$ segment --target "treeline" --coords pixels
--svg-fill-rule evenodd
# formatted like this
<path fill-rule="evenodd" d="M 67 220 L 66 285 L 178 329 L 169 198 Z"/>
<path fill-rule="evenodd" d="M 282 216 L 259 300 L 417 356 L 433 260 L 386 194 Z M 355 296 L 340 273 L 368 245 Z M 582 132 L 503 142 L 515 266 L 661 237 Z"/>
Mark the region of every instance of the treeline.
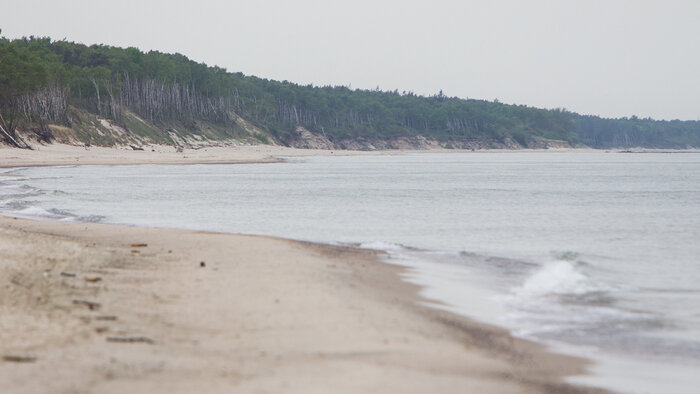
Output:
<path fill-rule="evenodd" d="M 695 122 L 660 122 L 649 120 L 614 120 L 580 116 L 564 110 L 547 110 L 495 102 L 448 97 L 441 93 L 428 97 L 416 95 L 411 92 L 385 92 L 377 90 L 354 90 L 340 86 L 319 87 L 267 80 L 197 63 L 180 54 L 166 54 L 155 51 L 145 53 L 135 48 L 119 48 L 102 45 L 87 46 L 70 42 L 31 37 L 15 40 L 0 39 L 0 124 L 12 137 L 16 127 L 23 122 L 44 131 L 48 123 L 70 126 L 69 108 L 75 107 L 121 123 L 126 110 L 154 124 L 165 126 L 174 121 L 189 124 L 201 120 L 225 126 L 240 117 L 268 133 L 282 144 L 294 140 L 297 126 L 302 126 L 333 141 L 363 138 L 385 139 L 422 136 L 446 143 L 480 142 L 482 146 L 512 142 L 528 147 L 540 139 L 563 140 L 573 145 L 581 143 L 597 147 L 624 146 L 684 147 L 688 145 L 699 146 L 700 126 Z"/>
<path fill-rule="evenodd" d="M 678 148 L 682 149 L 700 147 L 700 121 L 682 121 L 678 120 L 666 121 L 660 121 L 649 118 L 643 119 L 636 117 L 616 119 L 605 119 L 595 116 L 577 116 L 576 121 L 578 134 L 582 142 L 591 147 L 596 148 L 623 147 Z"/>

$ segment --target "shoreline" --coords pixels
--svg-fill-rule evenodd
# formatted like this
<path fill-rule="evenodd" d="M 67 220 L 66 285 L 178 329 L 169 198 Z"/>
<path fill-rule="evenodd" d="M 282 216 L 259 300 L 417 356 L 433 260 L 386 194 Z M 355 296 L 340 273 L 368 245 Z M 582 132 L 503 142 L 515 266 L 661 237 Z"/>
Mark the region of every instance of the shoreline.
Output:
<path fill-rule="evenodd" d="M 88 147 L 60 144 L 36 145 L 34 150 L 29 150 L 5 147 L 0 147 L 0 168 L 84 165 L 121 165 L 168 164 L 178 165 L 193 164 L 244 164 L 280 162 L 279 156 L 291 157 L 369 155 L 381 155 L 400 154 L 405 151 L 343 151 L 312 149 L 301 149 L 268 145 L 247 145 L 213 146 L 190 149 L 178 152 L 174 146 L 154 145 L 145 147 L 143 152 L 125 148 Z"/>
<path fill-rule="evenodd" d="M 284 161 L 278 157 L 341 156 L 392 155 L 430 153 L 462 153 L 466 152 L 481 153 L 539 153 L 543 152 L 564 153 L 606 152 L 613 153 L 700 153 L 698 149 L 685 150 L 637 149 L 626 151 L 619 149 L 566 148 L 508 150 L 504 149 L 467 150 L 457 149 L 395 150 L 358 151 L 344 150 L 303 149 L 269 145 L 239 145 L 207 146 L 186 149 L 179 153 L 174 146 L 158 145 L 144 146 L 143 152 L 124 147 L 88 147 L 55 143 L 43 145 L 34 145 L 34 150 L 29 150 L 0 146 L 0 168 L 79 165 L 129 165 L 152 164 L 237 164 L 270 163 Z"/>
<path fill-rule="evenodd" d="M 262 145 L 211 147 L 175 152 L 173 147 L 155 147 L 163 151 L 145 152 L 111 148 L 91 148 L 87 151 L 83 146 L 48 145 L 46 150 L 30 151 L 0 148 L 0 169 L 8 169 L 41 166 L 111 165 L 172 164 L 176 165 L 191 164 L 236 164 L 281 162 L 288 159 L 279 156 L 298 157 L 325 155 L 347 156 L 352 155 L 396 155 L 418 153 L 462 153 L 467 151 L 461 150 L 443 150 L 405 151 L 401 150 L 381 151 L 338 151 L 297 149 Z M 525 343 L 529 342 L 540 348 L 534 352 L 569 358 L 572 353 L 577 365 L 575 372 L 564 372 L 559 370 L 553 382 L 558 385 L 568 381 L 579 392 L 608 392 L 577 385 L 598 385 L 625 390 L 628 384 L 619 384 L 612 386 L 605 380 L 612 376 L 603 377 L 598 368 L 611 364 L 585 353 L 578 359 L 579 353 L 550 347 L 541 342 L 522 339 Z M 481 150 L 472 153 L 518 153 L 541 152 L 582 154 L 587 152 L 626 153 L 696 153 L 700 151 L 637 151 L 633 152 L 593 150 L 589 149 L 552 149 L 548 150 Z M 440 309 L 439 304 L 418 294 L 424 287 L 412 284 L 414 296 L 410 296 L 413 304 L 433 305 L 424 308 L 423 315 L 431 315 Z M 491 325 L 456 314 L 457 320 L 467 320 L 466 326 L 484 326 L 491 330 L 501 331 L 510 338 L 509 347 L 513 338 L 506 328 Z M 407 279 L 402 279 L 411 269 L 399 264 L 394 278 L 408 284 Z M 292 243 L 308 244 L 302 241 L 275 239 Z M 396 265 L 389 260 L 381 259 L 380 264 Z M 4 277 L 4 283 L 11 282 L 14 278 Z M 6 223 L 0 221 L 0 233 Z M 0 177 L 10 175 L 0 170 Z M 491 358 L 490 351 L 482 349 Z M 323 247 L 336 248 L 329 245 L 319 245 Z M 387 296 L 397 298 L 396 293 Z M 406 298 L 406 294 L 401 294 L 400 298 Z M 313 249 L 313 243 L 306 245 Z M 568 384 L 565 390 L 571 390 Z M 164 229 L 154 231 L 171 231 Z M 0 354 L 1 364 L 3 354 Z M 565 386 L 558 386 L 561 390 Z"/>
<path fill-rule="evenodd" d="M 209 392 L 256 391 L 307 392 L 317 390 L 348 392 L 381 390 L 421 392 L 474 390 L 478 392 L 548 392 L 597 393 L 606 391 L 563 383 L 563 377 L 585 373 L 588 360 L 550 353 L 540 344 L 512 337 L 507 330 L 477 322 L 427 305 L 432 302 L 419 295 L 420 287 L 400 279 L 406 268 L 381 261 L 382 252 L 268 237 L 97 224 L 48 222 L 0 217 L 1 277 L 6 284 L 0 304 L 5 319 L 1 355 L 37 357 L 33 363 L 5 362 L 1 372 L 10 392 L 33 392 L 60 382 L 71 387 L 94 388 L 96 392 L 114 392 L 130 388 L 140 392 L 182 392 L 195 388 Z M 100 304 L 93 312 L 89 303 Z"/>
<path fill-rule="evenodd" d="M 511 336 L 507 329 L 482 323 L 429 305 L 436 305 L 435 301 L 422 297 L 419 293 L 422 287 L 408 282 L 400 277 L 411 269 L 379 258 L 380 252 L 348 247 L 326 245 L 271 237 L 210 233 L 195 231 L 80 223 L 64 223 L 0 216 L 0 233 L 14 227 L 32 236 L 60 237 L 74 243 L 82 243 L 88 246 L 95 236 L 87 236 L 83 233 L 103 226 L 121 237 L 142 231 L 160 233 L 167 238 L 176 233 L 206 234 L 210 237 L 235 237 L 299 245 L 333 259 L 338 259 L 338 265 L 347 265 L 348 261 L 337 256 L 360 256 L 375 267 L 382 267 L 382 281 L 392 289 L 382 296 L 407 306 L 424 319 L 437 323 L 441 330 L 447 329 L 453 331 L 450 338 L 462 346 L 466 344 L 483 357 L 475 365 L 486 368 L 493 362 L 505 363 L 498 374 L 503 376 L 481 388 L 481 392 L 510 392 L 513 384 L 521 391 L 525 389 L 546 392 L 600 393 L 609 391 L 566 383 L 563 378 L 575 375 L 587 375 L 586 367 L 592 364 L 591 360 L 553 353 L 547 350 L 545 345 Z M 37 155 L 37 151 L 10 150 L 0 149 L 0 168 L 16 168 L 42 166 L 84 165 L 195 164 L 231 164 L 264 163 L 285 161 L 276 156 L 298 157 L 322 155 L 378 155 L 412 153 L 463 152 L 452 150 L 407 151 L 343 151 L 309 150 L 261 145 L 243 146 L 213 147 L 177 152 L 171 147 L 161 147 L 162 151 L 144 152 L 110 148 L 86 148 L 56 144 L 48 146 Z M 105 248 L 114 255 L 114 242 L 92 242 L 92 247 Z M 375 272 L 362 274 L 362 282 L 376 283 Z M 45 312 L 49 314 L 62 313 L 74 307 L 64 305 Z M 464 383 L 470 385 L 485 378 L 466 374 Z M 126 254 L 122 253 L 122 258 L 140 257 L 140 250 L 133 249 Z M 95 322 L 92 317 L 80 316 L 81 323 L 88 325 Z M 523 365 L 524 360 L 536 362 L 536 366 Z M 183 246 L 178 241 L 170 244 L 170 248 Z M 22 153 L 5 158 L 5 152 Z M 150 391 L 159 392 L 160 387 L 149 386 Z M 99 294 L 99 286 L 93 286 L 93 294 Z M 1 355 L 7 356 L 7 347 L 3 346 Z M 106 326 L 93 327 L 102 333 Z M 0 275 L 6 276 L 5 267 L 1 267 Z M 488 389 L 492 383 L 498 385 L 494 390 Z M 62 286 L 66 286 L 66 278 L 61 278 Z M 431 373 L 441 373 L 430 366 Z M 15 277 L 5 280 L 14 284 Z M 382 291 L 373 286 L 371 291 Z M 48 251 L 35 251 L 39 255 Z M 425 388 L 432 388 L 434 381 Z M 407 389 L 413 391 L 414 387 L 410 385 Z M 445 386 L 448 391 L 455 387 Z M 42 295 L 37 300 L 44 302 Z M 11 254 L 16 248 L 10 247 Z M 156 295 L 156 300 L 164 299 Z M 82 226 L 86 231 L 78 230 Z M 92 336 L 83 332 L 83 336 Z M 133 285 L 131 291 L 137 290 Z"/>

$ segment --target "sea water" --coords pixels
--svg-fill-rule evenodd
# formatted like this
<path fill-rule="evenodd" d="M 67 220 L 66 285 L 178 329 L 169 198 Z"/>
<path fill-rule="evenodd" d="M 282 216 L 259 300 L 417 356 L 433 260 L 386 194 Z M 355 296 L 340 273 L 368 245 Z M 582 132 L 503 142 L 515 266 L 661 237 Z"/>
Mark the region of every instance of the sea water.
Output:
<path fill-rule="evenodd" d="M 629 392 L 696 392 L 700 383 L 700 153 L 530 152 L 475 152 L 471 153 L 428 153 L 381 156 L 312 157 L 271 164 L 94 166 L 13 169 L 0 179 L 0 211 L 18 216 L 270 235 L 320 242 L 350 244 L 389 251 L 390 261 L 411 267 L 404 279 L 425 285 L 425 296 L 443 301 L 446 309 L 511 329 L 514 334 L 552 345 L 556 350 L 596 359 L 593 375 L 572 379 L 578 383 L 594 384 Z"/>

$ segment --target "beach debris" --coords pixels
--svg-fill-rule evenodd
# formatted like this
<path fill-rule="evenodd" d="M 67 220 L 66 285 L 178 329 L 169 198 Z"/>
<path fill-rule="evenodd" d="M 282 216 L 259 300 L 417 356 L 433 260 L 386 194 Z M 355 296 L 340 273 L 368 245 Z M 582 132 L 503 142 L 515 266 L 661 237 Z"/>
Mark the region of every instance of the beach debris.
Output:
<path fill-rule="evenodd" d="M 94 318 L 95 320 L 106 321 L 113 321 L 117 320 L 117 316 L 111 315 L 101 315 L 99 316 L 95 316 Z"/>
<path fill-rule="evenodd" d="M 8 362 L 27 363 L 34 362 L 36 361 L 36 357 L 32 356 L 22 355 L 3 355 L 3 360 Z"/>
<path fill-rule="evenodd" d="M 103 333 L 108 331 L 109 329 L 109 327 L 105 326 L 99 326 L 101 327 L 96 327 L 95 330 L 98 333 Z"/>
<path fill-rule="evenodd" d="M 144 148 L 133 145 L 131 145 L 129 146 L 133 149 L 131 150 L 139 151 L 143 151 L 144 149 Z"/>
<path fill-rule="evenodd" d="M 74 305 L 82 305 L 87 307 L 91 310 L 95 310 L 100 308 L 101 304 L 100 303 L 84 300 L 80 300 L 76 299 L 72 301 Z"/>
<path fill-rule="evenodd" d="M 132 252 L 130 253 L 134 254 L 138 254 L 141 252 L 138 250 L 134 249 L 130 251 Z"/>
<path fill-rule="evenodd" d="M 130 245 L 133 248 L 137 248 L 146 247 L 149 245 L 146 243 L 134 243 Z"/>
<path fill-rule="evenodd" d="M 85 281 L 90 283 L 94 283 L 98 282 L 102 280 L 102 278 L 100 277 L 94 276 L 96 277 L 85 277 L 84 279 Z"/>
<path fill-rule="evenodd" d="M 143 336 L 113 336 L 105 338 L 108 342 L 123 343 L 142 343 L 153 344 L 156 342 L 150 338 Z"/>
<path fill-rule="evenodd" d="M 76 277 L 76 273 L 64 271 L 60 273 L 61 276 L 68 277 Z"/>
<path fill-rule="evenodd" d="M 203 261 L 200 262 L 200 267 L 205 267 L 206 265 L 207 264 Z"/>

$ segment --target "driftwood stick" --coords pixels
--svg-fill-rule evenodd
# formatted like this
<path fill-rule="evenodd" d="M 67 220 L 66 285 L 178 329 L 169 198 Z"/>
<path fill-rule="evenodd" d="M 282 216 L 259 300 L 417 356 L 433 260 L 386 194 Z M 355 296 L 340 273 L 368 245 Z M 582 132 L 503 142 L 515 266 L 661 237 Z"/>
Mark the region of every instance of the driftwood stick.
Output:
<path fill-rule="evenodd" d="M 100 316 L 95 316 L 94 318 L 95 320 L 108 321 L 113 321 L 117 320 L 117 316 L 111 315 L 102 315 Z"/>
<path fill-rule="evenodd" d="M 11 362 L 25 363 L 34 362 L 36 361 L 36 357 L 24 355 L 4 355 L 3 358 L 4 361 Z"/>
<path fill-rule="evenodd" d="M 76 305 L 82 305 L 86 306 L 91 310 L 95 310 L 100 308 L 102 304 L 95 302 L 83 300 L 73 300 L 73 304 Z"/>
<path fill-rule="evenodd" d="M 125 343 L 142 343 L 153 344 L 156 342 L 148 337 L 140 336 L 136 337 L 126 336 L 113 336 L 105 338 L 108 342 Z"/>
<path fill-rule="evenodd" d="M 9 138 L 9 139 L 17 148 L 21 148 L 21 147 L 17 141 L 1 126 L 0 125 L 0 130 L 5 136 Z"/>
<path fill-rule="evenodd" d="M 21 148 L 22 148 L 33 150 L 30 145 L 25 142 L 19 135 L 15 133 L 16 138 L 20 140 L 20 141 L 26 146 L 22 147 L 8 131 L 12 127 L 8 127 L 2 114 L 0 112 L 0 130 L 13 142 L 16 147 Z"/>

